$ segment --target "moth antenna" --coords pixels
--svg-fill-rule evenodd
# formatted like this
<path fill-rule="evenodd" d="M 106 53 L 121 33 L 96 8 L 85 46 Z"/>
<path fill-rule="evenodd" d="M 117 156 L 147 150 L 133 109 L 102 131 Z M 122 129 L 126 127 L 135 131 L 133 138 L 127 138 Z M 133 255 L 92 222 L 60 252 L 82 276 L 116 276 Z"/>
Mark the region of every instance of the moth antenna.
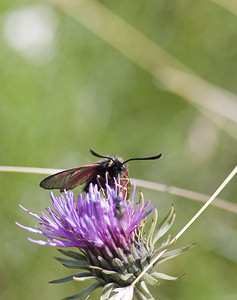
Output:
<path fill-rule="evenodd" d="M 91 149 L 90 150 L 91 154 L 96 157 L 109 159 L 113 161 L 114 161 L 113 158 L 107 156 L 103 156 L 98 154 Z"/>
<path fill-rule="evenodd" d="M 123 162 L 123 164 L 127 163 L 128 161 L 137 160 L 153 160 L 158 159 L 162 157 L 162 153 L 160 153 L 160 154 L 155 156 L 142 158 L 135 158 L 129 159 Z"/>

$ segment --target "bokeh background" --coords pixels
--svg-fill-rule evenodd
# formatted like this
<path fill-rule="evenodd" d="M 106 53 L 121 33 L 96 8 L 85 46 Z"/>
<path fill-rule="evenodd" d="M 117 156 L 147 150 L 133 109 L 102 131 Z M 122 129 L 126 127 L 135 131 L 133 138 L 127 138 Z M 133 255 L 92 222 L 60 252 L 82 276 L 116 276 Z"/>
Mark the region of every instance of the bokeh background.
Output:
<path fill-rule="evenodd" d="M 130 162 L 130 177 L 171 185 L 210 195 L 236 165 L 237 71 L 237 3 L 228 0 L 218 1 L 167 0 L 105 1 L 79 1 L 79 9 L 71 8 L 68 14 L 65 10 L 70 1 L 61 1 L 65 6 L 42 1 L 10 1 L 2 0 L 0 4 L 1 11 L 0 94 L 0 165 L 65 169 L 97 161 L 89 152 L 90 147 L 102 155 L 117 154 L 126 159 L 138 156 L 148 156 L 163 153 L 163 158 L 158 161 Z M 72 274 L 52 258 L 59 255 L 56 249 L 32 244 L 26 239 L 30 234 L 14 225 L 16 220 L 25 225 L 33 225 L 35 221 L 18 207 L 19 203 L 38 214 L 50 204 L 49 192 L 39 188 L 39 183 L 45 175 L 16 173 L 0 173 L 1 198 L 0 203 L 0 300 L 17 299 L 60 299 L 78 292 L 84 285 L 73 282 L 57 285 L 49 284 L 48 281 Z M 177 242 L 177 246 L 183 246 L 194 242 L 198 243 L 190 251 L 163 265 L 161 270 L 175 276 L 186 273 L 181 280 L 174 282 L 162 282 L 160 286 L 152 289 L 155 299 L 185 299 L 232 300 L 237 299 L 237 229 L 236 214 L 211 206 Z M 173 202 L 177 212 L 176 220 L 170 233 L 174 236 L 201 206 L 200 202 L 142 188 L 146 199 L 150 199 L 158 207 L 160 218 L 164 217 Z M 236 179 L 232 180 L 219 197 L 236 203 Z M 117 16 L 124 20 L 123 27 L 113 30 L 119 20 Z M 100 292 L 96 292 L 90 299 L 99 299 Z M 125 41 L 121 49 L 116 43 L 121 40 Z"/>

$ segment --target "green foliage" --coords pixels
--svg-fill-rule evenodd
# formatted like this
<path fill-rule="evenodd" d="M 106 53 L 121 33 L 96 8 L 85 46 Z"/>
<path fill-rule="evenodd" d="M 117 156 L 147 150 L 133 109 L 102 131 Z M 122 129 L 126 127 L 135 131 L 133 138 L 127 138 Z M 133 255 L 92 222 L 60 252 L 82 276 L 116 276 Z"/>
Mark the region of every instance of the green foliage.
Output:
<path fill-rule="evenodd" d="M 236 142 L 228 133 L 228 127 L 224 131 L 183 98 L 171 93 L 138 66 L 80 24 L 52 6 L 51 10 L 57 21 L 57 28 L 54 43 L 55 50 L 50 60 L 41 63 L 27 59 L 8 44 L 4 32 L 9 13 L 34 5 L 50 6 L 47 2 L 17 1 L 1 1 L 1 50 L 0 132 L 1 138 L 0 165 L 58 168 L 70 168 L 95 161 L 88 151 L 90 147 L 102 154 L 117 154 L 125 158 L 153 155 L 162 152 L 165 156 L 157 162 L 130 162 L 130 176 L 189 189 L 202 193 L 211 194 L 236 163 Z M 236 16 L 208 1 L 177 0 L 137 1 L 99 1 L 102 3 L 206 80 L 236 94 L 237 61 L 236 42 L 237 31 Z M 72 293 L 74 286 L 70 283 L 54 286 L 46 282 L 66 275 L 64 268 L 60 268 L 51 257 L 55 255 L 55 250 L 31 244 L 26 240 L 26 233 L 14 224 L 15 219 L 30 226 L 34 223 L 18 207 L 18 202 L 38 213 L 49 204 L 49 192 L 39 189 L 39 182 L 45 176 L 25 174 L 0 173 L 1 200 L 0 205 L 0 251 L 1 255 L 0 270 L 0 299 L 36 299 L 59 299 Z M 184 270 L 188 274 L 177 283 L 162 282 L 156 299 L 174 299 L 178 300 L 195 299 L 219 300 L 236 298 L 236 238 L 236 216 L 216 208 L 211 207 L 182 238 L 181 244 L 188 244 L 192 241 L 199 242 L 194 250 L 183 257 L 177 257 L 172 264 L 162 264 L 162 273 L 174 274 Z M 159 215 L 163 218 L 171 204 L 175 202 L 177 213 L 176 221 L 172 228 L 173 236 L 196 212 L 200 204 L 163 193 L 146 191 L 146 199 L 150 198 L 159 209 Z M 236 186 L 232 183 L 220 196 L 234 202 L 236 198 Z M 98 300 L 100 292 L 92 295 Z M 74 292 L 78 293 L 78 286 L 76 282 Z"/>

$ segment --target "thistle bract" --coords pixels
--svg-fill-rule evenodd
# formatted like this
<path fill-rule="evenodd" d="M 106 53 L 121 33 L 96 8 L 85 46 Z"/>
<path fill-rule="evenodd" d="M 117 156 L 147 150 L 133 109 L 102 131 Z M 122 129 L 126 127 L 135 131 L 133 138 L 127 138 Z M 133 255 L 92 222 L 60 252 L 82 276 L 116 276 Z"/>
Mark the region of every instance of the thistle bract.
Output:
<path fill-rule="evenodd" d="M 58 250 L 68 258 L 56 258 L 66 267 L 80 270 L 75 274 L 67 277 L 52 281 L 52 283 L 59 283 L 72 280 L 83 281 L 94 278 L 94 283 L 77 294 L 65 299 L 74 299 L 84 295 L 86 300 L 96 288 L 103 287 L 101 300 L 110 299 L 132 299 L 134 294 L 137 299 L 153 299 L 146 284 L 158 285 L 160 279 L 175 280 L 179 278 L 160 273 L 153 268 L 168 259 L 172 258 L 189 249 L 192 245 L 171 251 L 166 251 L 144 275 L 134 287 L 129 286 L 159 252 L 172 246 L 169 237 L 157 246 L 158 242 L 168 230 L 174 221 L 175 215 L 173 205 L 163 221 L 157 225 L 157 211 L 154 206 L 149 209 L 150 201 L 145 202 L 142 193 L 136 206 L 135 203 L 135 188 L 130 201 L 126 200 L 121 193 L 119 195 L 117 186 L 113 189 L 107 185 L 107 189 L 102 195 L 98 190 L 97 186 L 91 184 L 89 190 L 85 195 L 81 194 L 75 200 L 73 192 L 66 192 L 58 198 L 51 193 L 51 197 L 54 210 L 47 208 L 47 214 L 42 212 L 42 216 L 32 213 L 21 206 L 26 211 L 38 220 L 40 226 L 35 226 L 35 228 L 27 227 L 17 223 L 21 227 L 31 232 L 36 233 L 47 239 L 29 239 L 29 241 L 43 245 L 71 248 L 75 246 L 76 250 Z M 144 228 L 147 216 L 154 211 L 154 217 L 147 235 Z"/>

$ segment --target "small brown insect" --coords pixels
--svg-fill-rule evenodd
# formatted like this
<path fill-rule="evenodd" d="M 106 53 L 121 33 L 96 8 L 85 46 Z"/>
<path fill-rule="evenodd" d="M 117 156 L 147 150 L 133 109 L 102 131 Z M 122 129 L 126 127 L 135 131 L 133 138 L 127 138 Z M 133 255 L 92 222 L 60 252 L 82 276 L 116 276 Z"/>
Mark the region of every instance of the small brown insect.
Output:
<path fill-rule="evenodd" d="M 124 212 L 125 211 L 123 203 L 121 198 L 119 197 L 121 196 L 117 196 L 114 198 L 115 206 L 115 215 L 118 220 L 121 220 L 123 218 Z"/>
<path fill-rule="evenodd" d="M 86 184 L 84 188 L 84 192 L 88 192 L 90 183 L 94 184 L 98 184 L 100 189 L 105 189 L 105 184 L 108 183 L 112 188 L 115 185 L 114 178 L 118 181 L 120 190 L 124 192 L 129 193 L 130 187 L 130 182 L 128 172 L 128 167 L 126 163 L 133 160 L 151 160 L 158 159 L 163 155 L 161 154 L 152 157 L 140 158 L 134 158 L 124 161 L 121 157 L 115 156 L 107 157 L 109 156 L 103 156 L 96 153 L 90 149 L 91 154 L 95 156 L 101 158 L 105 158 L 102 161 L 95 163 L 81 166 L 54 174 L 46 178 L 40 182 L 40 187 L 47 189 L 60 189 L 60 193 L 65 190 L 72 189 L 79 185 Z"/>

